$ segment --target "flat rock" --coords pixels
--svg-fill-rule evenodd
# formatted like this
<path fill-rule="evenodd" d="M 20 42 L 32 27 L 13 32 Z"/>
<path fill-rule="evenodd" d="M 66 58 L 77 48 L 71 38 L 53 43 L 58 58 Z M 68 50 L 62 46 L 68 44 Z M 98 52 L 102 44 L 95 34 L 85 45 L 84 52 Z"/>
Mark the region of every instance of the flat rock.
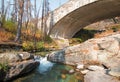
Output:
<path fill-rule="evenodd" d="M 112 67 L 110 71 L 109 70 L 109 74 L 113 76 L 120 77 L 120 64 L 116 67 Z"/>
<path fill-rule="evenodd" d="M 24 60 L 33 59 L 34 57 L 34 56 L 27 52 L 21 52 L 17 54 L 22 58 L 20 59 Z"/>
<path fill-rule="evenodd" d="M 113 77 L 106 74 L 102 71 L 91 71 L 87 73 L 84 77 L 84 82 L 120 82 L 120 81 Z"/>
<path fill-rule="evenodd" d="M 88 69 L 93 71 L 100 70 L 104 70 L 104 68 L 96 65 L 90 65 L 92 66 L 88 66 Z"/>

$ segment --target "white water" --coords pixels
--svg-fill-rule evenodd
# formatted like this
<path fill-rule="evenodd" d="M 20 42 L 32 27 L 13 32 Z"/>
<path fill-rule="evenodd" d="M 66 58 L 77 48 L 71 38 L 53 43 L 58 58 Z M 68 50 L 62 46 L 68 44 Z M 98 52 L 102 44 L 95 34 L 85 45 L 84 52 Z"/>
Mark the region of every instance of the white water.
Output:
<path fill-rule="evenodd" d="M 45 74 L 49 71 L 50 71 L 53 66 L 55 63 L 53 63 L 47 60 L 47 57 L 42 57 L 36 60 L 37 61 L 41 62 L 40 63 L 40 64 L 37 70 L 40 74 Z"/>
<path fill-rule="evenodd" d="M 55 64 L 49 61 L 47 61 L 47 57 L 41 58 L 43 57 L 37 57 L 36 55 L 35 60 L 40 62 L 40 64 L 38 68 L 31 74 L 27 76 L 20 78 L 17 79 L 12 82 L 82 82 L 82 81 L 75 78 L 77 74 L 69 74 L 71 75 L 67 74 L 66 75 L 66 79 L 64 79 L 61 77 L 62 71 L 63 70 L 67 70 L 74 69 L 70 66 L 58 64 Z"/>

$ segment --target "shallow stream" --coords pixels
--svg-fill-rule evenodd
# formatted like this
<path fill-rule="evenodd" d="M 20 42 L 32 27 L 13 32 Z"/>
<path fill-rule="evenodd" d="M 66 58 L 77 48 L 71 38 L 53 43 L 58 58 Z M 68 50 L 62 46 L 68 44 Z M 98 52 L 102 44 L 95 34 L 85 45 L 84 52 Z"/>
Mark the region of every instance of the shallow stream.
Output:
<path fill-rule="evenodd" d="M 39 60 L 40 64 L 38 68 L 36 70 L 29 74 L 25 76 L 19 78 L 13 81 L 14 82 L 84 82 L 80 79 L 82 79 L 81 76 L 81 74 L 80 73 L 68 74 L 68 71 L 74 68 L 71 66 L 64 65 L 52 63 L 52 62 L 47 61 L 47 60 L 46 56 L 45 58 L 41 58 L 37 60 L 38 62 Z"/>

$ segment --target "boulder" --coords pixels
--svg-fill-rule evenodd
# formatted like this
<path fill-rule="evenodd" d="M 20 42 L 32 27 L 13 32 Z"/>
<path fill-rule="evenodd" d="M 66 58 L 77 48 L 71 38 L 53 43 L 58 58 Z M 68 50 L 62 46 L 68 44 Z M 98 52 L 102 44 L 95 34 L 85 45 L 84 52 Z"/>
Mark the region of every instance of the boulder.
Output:
<path fill-rule="evenodd" d="M 120 64 L 114 67 L 111 67 L 111 71 L 110 69 L 109 74 L 113 76 L 120 77 Z"/>
<path fill-rule="evenodd" d="M 119 80 L 114 77 L 110 76 L 104 73 L 106 72 L 102 71 L 89 71 L 84 77 L 84 82 L 120 82 Z"/>
<path fill-rule="evenodd" d="M 65 59 L 64 54 L 65 54 L 64 50 L 60 50 L 60 51 L 53 52 L 49 55 L 48 55 L 47 59 L 53 62 L 55 62 L 64 63 L 65 61 L 64 57 Z"/>
<path fill-rule="evenodd" d="M 85 65 L 91 65 L 87 68 L 93 71 L 85 70 L 81 71 L 82 73 L 83 74 L 87 74 L 84 77 L 84 82 L 120 82 L 120 81 L 113 77 L 114 76 L 120 77 L 120 33 L 117 33 L 112 35 L 100 38 L 96 38 L 90 39 L 80 44 L 65 48 L 62 50 L 52 53 L 48 55 L 48 60 L 55 62 L 57 62 L 67 64 L 74 65 L 78 65 L 79 63 Z M 96 66 L 96 64 L 105 65 L 103 66 L 107 68 L 106 70 L 102 67 Z M 80 67 L 81 69 L 81 66 Z M 108 74 L 110 75 L 107 75 Z"/>
<path fill-rule="evenodd" d="M 63 64 L 77 65 L 79 63 L 84 64 L 88 63 L 90 64 L 94 62 L 98 62 L 100 64 L 104 64 L 108 66 L 108 67 L 110 66 L 114 67 L 111 65 L 111 61 L 117 61 L 113 59 L 117 58 L 115 59 L 119 60 L 119 57 L 116 56 L 120 56 L 120 52 L 119 54 L 120 51 L 119 46 L 120 48 L 119 42 L 120 44 L 120 34 L 118 33 L 115 34 L 100 38 L 96 38 L 90 39 L 80 44 L 68 47 L 56 52 L 49 54 L 48 59 L 49 60 L 54 62 L 65 63 Z"/>
<path fill-rule="evenodd" d="M 1 53 L 0 56 L 0 63 L 4 65 L 4 68 L 1 68 L 0 73 L 0 81 L 7 81 L 12 79 L 18 76 L 20 76 L 24 74 L 28 73 L 34 69 L 39 65 L 39 62 L 38 62 L 34 60 L 34 56 L 29 53 L 25 52 L 17 52 L 19 53 L 15 52 L 17 53 Z M 6 68 L 5 66 L 6 64 Z"/>
<path fill-rule="evenodd" d="M 115 55 L 117 56 L 113 56 L 113 57 L 109 59 L 110 60 L 104 63 L 108 68 L 109 66 L 109 70 L 110 70 L 108 73 L 113 76 L 120 77 L 120 56 L 119 58 L 120 55 Z"/>
<path fill-rule="evenodd" d="M 27 52 L 22 52 L 17 54 L 20 56 L 22 60 L 27 60 L 35 58 L 34 57 L 34 56 Z"/>
<path fill-rule="evenodd" d="M 0 62 L 7 62 L 12 63 L 26 60 L 33 59 L 34 59 L 34 56 L 27 52 L 13 52 L 15 53 L 9 52 L 11 53 L 1 53 L 0 56 Z"/>

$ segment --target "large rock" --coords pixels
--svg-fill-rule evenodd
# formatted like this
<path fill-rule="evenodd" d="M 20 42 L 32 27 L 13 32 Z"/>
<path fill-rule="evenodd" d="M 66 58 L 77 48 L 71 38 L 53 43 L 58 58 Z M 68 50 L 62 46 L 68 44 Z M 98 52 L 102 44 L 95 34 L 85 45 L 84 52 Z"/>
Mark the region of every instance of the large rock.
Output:
<path fill-rule="evenodd" d="M 106 72 L 100 71 L 91 71 L 87 73 L 84 77 L 84 82 L 120 82 L 120 81 L 113 77 L 106 74 L 104 73 Z"/>
<path fill-rule="evenodd" d="M 0 62 L 7 62 L 12 63 L 26 60 L 33 59 L 34 59 L 34 56 L 27 52 L 15 52 L 13 53 L 1 53 L 0 56 Z"/>
<path fill-rule="evenodd" d="M 111 68 L 111 71 L 109 71 L 109 74 L 113 76 L 120 77 L 120 65 L 117 67 L 115 67 Z"/>
<path fill-rule="evenodd" d="M 92 64 L 96 63 L 97 61 L 100 64 L 102 64 L 111 69 L 111 70 L 110 74 L 114 76 L 119 75 L 120 73 L 120 69 L 119 71 L 120 67 L 120 33 L 115 33 L 117 34 L 113 34 L 105 37 L 100 38 L 96 38 L 90 39 L 78 45 L 76 45 L 69 47 L 65 48 L 62 50 L 49 54 L 48 59 L 49 60 L 55 62 L 63 63 L 65 64 L 76 65 L 80 63 L 87 64 L 87 63 Z"/>
<path fill-rule="evenodd" d="M 5 64 L 6 65 L 7 63 L 7 66 L 3 66 L 6 68 L 1 68 L 0 73 L 0 81 L 5 81 L 10 80 L 18 76 L 28 73 L 34 69 L 39 65 L 39 62 L 35 61 L 33 55 L 29 54 L 31 53 L 24 52 L 21 52 L 17 53 L 1 53 L 0 56 L 0 63 L 4 65 Z"/>

